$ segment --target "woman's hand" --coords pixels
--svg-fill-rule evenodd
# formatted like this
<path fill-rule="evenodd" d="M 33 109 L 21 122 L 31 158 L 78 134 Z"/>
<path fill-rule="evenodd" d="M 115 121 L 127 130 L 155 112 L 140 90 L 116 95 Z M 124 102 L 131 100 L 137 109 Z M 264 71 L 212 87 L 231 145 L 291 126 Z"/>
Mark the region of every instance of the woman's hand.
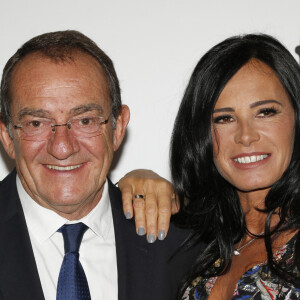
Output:
<path fill-rule="evenodd" d="M 123 208 L 126 218 L 131 218 L 135 216 L 137 235 L 143 235 L 147 233 L 147 238 L 148 242 L 152 243 L 157 239 L 162 240 L 166 237 L 169 227 L 171 214 L 176 214 L 179 210 L 179 203 L 174 192 L 172 184 L 168 181 L 152 171 L 143 169 L 138 169 L 127 174 L 119 181 L 118 185 L 122 193 Z M 143 195 L 143 198 L 135 198 L 136 195 Z"/>

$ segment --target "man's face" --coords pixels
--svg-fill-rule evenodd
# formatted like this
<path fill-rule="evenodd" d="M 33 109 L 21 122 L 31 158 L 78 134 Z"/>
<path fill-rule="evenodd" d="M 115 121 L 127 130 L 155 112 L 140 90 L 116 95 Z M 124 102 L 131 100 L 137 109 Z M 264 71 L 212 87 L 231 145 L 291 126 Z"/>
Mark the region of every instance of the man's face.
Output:
<path fill-rule="evenodd" d="M 57 127 L 47 140 L 26 140 L 22 135 L 22 129 L 12 129 L 12 138 L 9 137 L 6 127 L 1 123 L 1 140 L 9 155 L 16 160 L 17 172 L 26 191 L 39 204 L 55 211 L 59 214 L 69 219 L 78 219 L 89 213 L 92 208 L 97 204 L 101 197 L 104 183 L 112 161 L 113 153 L 119 146 L 123 138 L 129 118 L 129 112 L 128 107 L 124 106 L 117 120 L 115 129 L 112 128 L 112 119 L 110 107 L 110 100 L 106 77 L 102 69 L 96 60 L 87 54 L 75 52 L 73 61 L 61 62 L 57 63 L 38 54 L 30 54 L 17 64 L 12 74 L 12 78 L 10 87 L 12 124 L 17 126 L 25 119 L 38 117 L 52 120 L 56 124 L 64 124 L 73 117 L 84 116 L 101 116 L 105 119 L 109 118 L 108 123 L 103 125 L 103 133 L 92 137 L 79 138 L 73 135 L 72 130 L 65 126 Z"/>

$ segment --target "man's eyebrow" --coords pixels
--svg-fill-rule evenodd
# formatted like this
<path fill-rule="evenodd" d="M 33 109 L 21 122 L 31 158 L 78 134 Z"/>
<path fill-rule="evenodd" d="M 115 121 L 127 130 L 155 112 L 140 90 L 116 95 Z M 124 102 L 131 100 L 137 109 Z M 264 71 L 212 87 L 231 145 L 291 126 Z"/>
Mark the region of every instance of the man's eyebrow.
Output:
<path fill-rule="evenodd" d="M 31 115 L 31 116 L 40 117 L 49 117 L 50 115 L 50 113 L 48 111 L 41 109 L 23 108 L 18 113 L 18 119 L 20 120 L 26 116 Z"/>
<path fill-rule="evenodd" d="M 34 109 L 26 107 L 25 107 L 18 112 L 18 119 L 20 120 L 26 116 L 31 115 L 29 116 L 42 117 L 50 117 L 50 112 L 43 109 Z M 71 110 L 71 114 L 74 115 L 78 115 L 83 113 L 89 111 L 95 110 L 99 112 L 99 114 L 103 114 L 103 110 L 102 106 L 94 103 L 89 103 L 91 104 L 86 104 L 78 106 L 72 109 Z"/>
<path fill-rule="evenodd" d="M 214 110 L 213 113 L 224 112 L 234 112 L 235 111 L 234 108 L 228 107 L 224 107 L 226 108 L 219 108 Z"/>
<path fill-rule="evenodd" d="M 282 106 L 282 104 L 276 100 L 269 99 L 271 100 L 264 100 L 258 101 L 254 103 L 250 104 L 250 108 L 255 108 L 255 107 L 270 103 L 275 103 L 281 106 Z"/>
<path fill-rule="evenodd" d="M 103 110 L 102 106 L 94 103 L 90 103 L 88 104 L 84 104 L 71 109 L 71 114 L 74 115 L 78 115 L 86 112 L 95 110 L 99 112 L 99 114 L 103 114 Z"/>

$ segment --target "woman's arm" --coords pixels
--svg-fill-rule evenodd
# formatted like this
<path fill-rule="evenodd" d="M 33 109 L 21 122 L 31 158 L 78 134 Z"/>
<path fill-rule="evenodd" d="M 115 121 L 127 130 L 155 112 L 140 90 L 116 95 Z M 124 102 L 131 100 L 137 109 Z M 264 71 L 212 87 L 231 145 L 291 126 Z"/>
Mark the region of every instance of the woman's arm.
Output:
<path fill-rule="evenodd" d="M 162 240 L 166 237 L 169 227 L 171 214 L 176 214 L 179 210 L 179 203 L 177 200 L 171 183 L 157 174 L 150 170 L 138 169 L 126 174 L 118 183 L 120 189 L 122 193 L 123 208 L 126 218 L 131 218 L 135 215 L 136 228 L 137 234 L 142 235 L 147 234 L 147 238 L 148 242 L 153 242 L 157 239 Z M 143 198 L 135 198 L 135 195 L 143 195 Z"/>

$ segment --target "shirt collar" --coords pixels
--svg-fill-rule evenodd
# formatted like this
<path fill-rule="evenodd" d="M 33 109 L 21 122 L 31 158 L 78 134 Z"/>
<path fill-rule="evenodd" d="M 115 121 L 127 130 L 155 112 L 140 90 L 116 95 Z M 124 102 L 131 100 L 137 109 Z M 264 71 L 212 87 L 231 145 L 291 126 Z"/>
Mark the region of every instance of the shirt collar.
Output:
<path fill-rule="evenodd" d="M 56 233 L 59 228 L 65 224 L 69 224 L 81 222 L 87 225 L 96 235 L 102 237 L 105 241 L 109 236 L 109 234 L 113 225 L 112 214 L 108 191 L 108 184 L 106 180 L 101 199 L 91 212 L 80 220 L 70 221 L 62 217 L 55 212 L 40 205 L 30 197 L 28 193 L 25 190 L 18 176 L 17 177 L 17 188 L 21 203 L 24 213 L 28 229 L 35 237 L 39 243 L 42 243 Z"/>

